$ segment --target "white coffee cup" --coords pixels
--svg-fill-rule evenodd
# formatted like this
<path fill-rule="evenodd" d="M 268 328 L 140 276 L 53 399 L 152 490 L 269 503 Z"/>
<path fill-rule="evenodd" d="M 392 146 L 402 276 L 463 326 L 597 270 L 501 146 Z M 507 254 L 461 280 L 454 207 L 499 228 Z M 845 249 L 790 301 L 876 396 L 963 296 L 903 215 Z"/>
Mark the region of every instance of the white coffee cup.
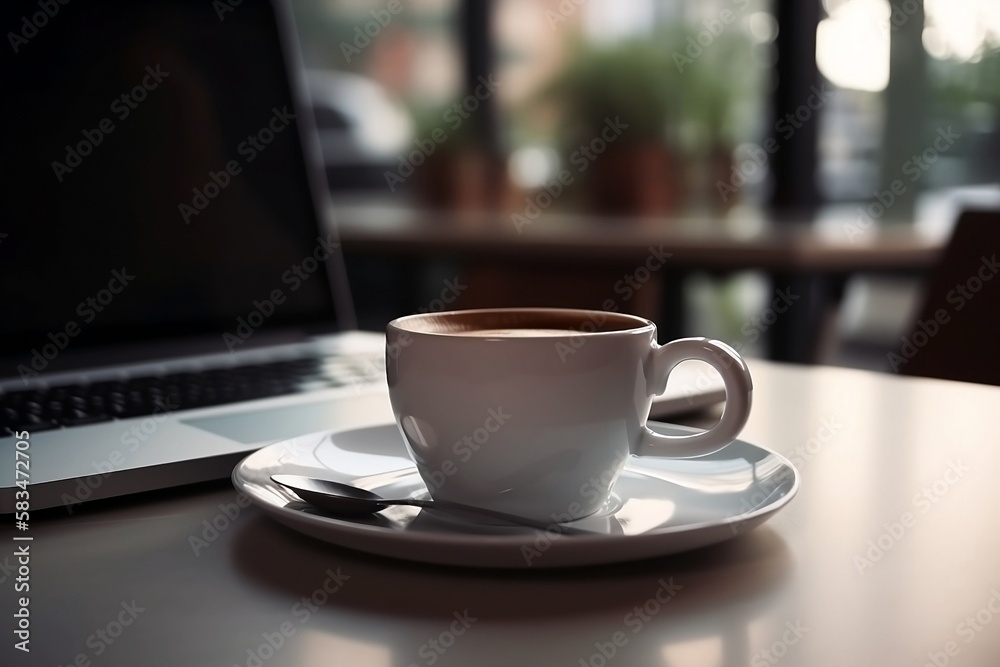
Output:
<path fill-rule="evenodd" d="M 389 393 L 395 417 L 410 453 L 433 498 L 482 507 L 543 521 L 564 521 L 590 515 L 601 508 L 630 453 L 681 458 L 702 456 L 723 448 L 737 436 L 749 416 L 752 394 L 751 376 L 737 352 L 722 342 L 700 338 L 685 338 L 658 346 L 655 323 L 637 316 L 601 311 L 520 308 L 475 310 L 420 314 L 398 318 L 388 324 L 386 359 Z M 727 397 L 724 412 L 717 426 L 695 435 L 665 436 L 645 426 L 653 397 L 664 391 L 669 373 L 680 362 L 693 359 L 710 363 L 723 377 Z"/>

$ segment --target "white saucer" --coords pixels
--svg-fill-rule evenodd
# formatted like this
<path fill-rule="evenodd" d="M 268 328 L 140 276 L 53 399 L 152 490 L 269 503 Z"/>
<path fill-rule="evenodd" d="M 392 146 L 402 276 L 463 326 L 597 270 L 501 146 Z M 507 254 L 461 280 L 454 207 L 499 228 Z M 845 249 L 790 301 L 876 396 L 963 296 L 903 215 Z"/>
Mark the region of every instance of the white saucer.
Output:
<path fill-rule="evenodd" d="M 313 434 L 269 445 L 245 458 L 233 471 L 233 484 L 271 517 L 295 530 L 339 546 L 390 557 L 454 566 L 513 568 L 552 568 L 612 563 L 666 555 L 725 541 L 760 524 L 791 500 L 800 486 L 798 473 L 787 459 L 766 449 L 738 440 L 713 455 L 694 459 L 631 457 L 615 486 L 613 497 L 603 511 L 571 524 L 594 534 L 560 534 L 557 526 L 550 532 L 529 528 L 483 525 L 441 513 L 408 507 L 393 507 L 373 516 L 357 519 L 341 519 L 324 515 L 269 479 L 273 473 L 302 474 L 353 484 L 390 498 L 427 497 L 427 491 L 408 455 L 395 423 L 341 432 Z M 687 434 L 690 428 L 650 422 L 650 427 L 664 434 Z"/>

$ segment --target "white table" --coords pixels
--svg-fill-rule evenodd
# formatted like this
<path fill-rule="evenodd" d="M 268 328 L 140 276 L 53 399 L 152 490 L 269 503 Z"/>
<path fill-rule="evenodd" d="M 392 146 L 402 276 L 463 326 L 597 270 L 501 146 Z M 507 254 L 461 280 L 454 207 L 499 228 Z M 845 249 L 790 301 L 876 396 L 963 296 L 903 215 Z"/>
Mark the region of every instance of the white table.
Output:
<path fill-rule="evenodd" d="M 92 665 L 346 666 L 353 667 L 579 665 L 770 665 L 824 667 L 947 664 L 962 667 L 994 667 L 1000 660 L 1000 388 L 878 375 L 859 371 L 750 362 L 756 389 L 754 412 L 742 437 L 792 457 L 803 477 L 800 496 L 763 527 L 726 544 L 678 557 L 577 571 L 486 572 L 422 566 L 339 550 L 283 529 L 252 508 L 236 510 L 234 491 L 220 487 L 120 501 L 85 514 L 34 522 L 32 550 L 32 654 L 2 659 L 4 665 L 69 665 L 80 655 Z M 11 652 L 12 580 L 3 581 L 3 656 Z M 195 555 L 189 538 L 205 535 L 205 521 L 225 527 Z"/>

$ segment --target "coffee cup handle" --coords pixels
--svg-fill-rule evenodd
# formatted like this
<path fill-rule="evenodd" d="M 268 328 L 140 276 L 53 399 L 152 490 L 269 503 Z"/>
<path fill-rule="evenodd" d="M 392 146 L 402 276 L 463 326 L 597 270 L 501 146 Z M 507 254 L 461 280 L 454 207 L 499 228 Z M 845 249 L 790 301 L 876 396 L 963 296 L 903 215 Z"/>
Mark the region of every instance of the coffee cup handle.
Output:
<path fill-rule="evenodd" d="M 697 434 L 677 436 L 657 433 L 645 426 L 642 435 L 642 454 L 675 458 L 687 458 L 707 455 L 725 447 L 737 437 L 748 419 L 752 400 L 752 379 L 745 362 L 733 348 L 720 341 L 703 338 L 686 338 L 673 341 L 661 346 L 654 342 L 648 376 L 650 395 L 662 394 L 665 390 L 669 374 L 680 362 L 688 360 L 700 360 L 713 366 L 721 375 L 725 385 L 726 401 L 723 414 L 719 422 L 709 430 Z"/>

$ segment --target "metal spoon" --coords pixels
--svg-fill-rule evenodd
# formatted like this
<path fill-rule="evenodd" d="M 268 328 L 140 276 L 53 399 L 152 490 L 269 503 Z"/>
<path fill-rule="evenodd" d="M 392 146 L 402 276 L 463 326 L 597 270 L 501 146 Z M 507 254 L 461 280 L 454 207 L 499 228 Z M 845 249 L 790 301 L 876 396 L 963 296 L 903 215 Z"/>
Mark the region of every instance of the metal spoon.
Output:
<path fill-rule="evenodd" d="M 386 499 L 373 492 L 343 483 L 297 475 L 280 474 L 271 476 L 272 481 L 293 491 L 305 501 L 334 515 L 346 517 L 358 517 L 372 514 L 393 505 L 403 505 L 443 511 L 454 514 L 462 514 L 502 521 L 509 524 L 533 528 L 565 534 L 588 534 L 588 531 L 555 522 L 547 523 L 490 510 L 447 501 L 424 500 L 411 498 L 403 499 Z"/>

